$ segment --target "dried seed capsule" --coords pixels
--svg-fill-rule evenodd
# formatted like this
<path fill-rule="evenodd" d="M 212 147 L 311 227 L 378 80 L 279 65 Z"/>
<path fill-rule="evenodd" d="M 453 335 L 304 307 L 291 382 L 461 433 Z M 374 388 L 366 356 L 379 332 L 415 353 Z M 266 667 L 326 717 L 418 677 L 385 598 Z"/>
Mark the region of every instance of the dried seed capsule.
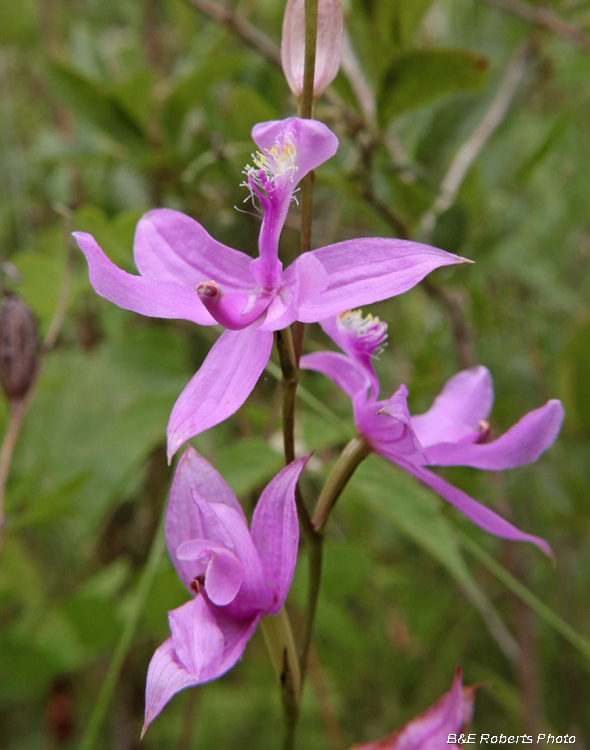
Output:
<path fill-rule="evenodd" d="M 37 322 L 32 312 L 23 300 L 15 294 L 9 293 L 4 296 L 0 314 L 0 384 L 6 396 L 9 401 L 19 401 L 26 395 L 32 383 L 35 374 L 37 355 Z"/>

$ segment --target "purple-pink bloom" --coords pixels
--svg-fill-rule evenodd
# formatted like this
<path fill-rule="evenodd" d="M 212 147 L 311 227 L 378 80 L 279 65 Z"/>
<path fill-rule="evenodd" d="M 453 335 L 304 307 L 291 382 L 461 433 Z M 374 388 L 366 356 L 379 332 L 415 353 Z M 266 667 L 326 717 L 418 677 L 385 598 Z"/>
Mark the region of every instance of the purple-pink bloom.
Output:
<path fill-rule="evenodd" d="M 261 495 L 253 515 L 250 531 L 240 504 L 226 482 L 207 461 L 189 446 L 179 462 L 171 488 L 166 519 L 167 546 L 177 572 L 193 598 L 182 606 L 168 613 L 171 636 L 156 651 L 150 663 L 147 676 L 144 732 L 174 694 L 185 688 L 216 679 L 236 664 L 261 617 L 278 613 L 283 605 L 290 586 L 296 564 L 299 532 L 295 498 L 295 486 L 308 457 L 295 460 L 274 477 Z"/>
<path fill-rule="evenodd" d="M 553 443 L 560 429 L 564 414 L 560 400 L 550 400 L 542 407 L 530 412 L 499 438 L 492 440 L 488 418 L 493 402 L 493 389 L 491 375 L 485 367 L 481 366 L 459 372 L 447 382 L 429 410 L 422 415 L 410 416 L 407 404 L 408 389 L 402 384 L 389 400 L 378 400 L 379 384 L 372 364 L 387 336 L 387 325 L 371 316 L 363 318 L 360 311 L 351 311 L 321 322 L 322 328 L 345 353 L 319 352 L 302 357 L 300 367 L 320 372 L 333 380 L 352 400 L 356 427 L 374 451 L 410 473 L 439 494 L 477 525 L 489 532 L 503 538 L 533 542 L 552 558 L 551 548 L 544 540 L 522 532 L 498 515 L 424 467 L 432 465 L 446 466 L 460 465 L 492 470 L 502 470 L 533 462 Z"/>
<path fill-rule="evenodd" d="M 461 733 L 465 732 L 472 719 L 474 701 L 478 686 L 462 687 L 462 671 L 458 667 L 451 689 L 446 693 L 433 705 L 420 715 L 381 741 L 355 746 L 350 750 L 439 750 L 462 747 L 456 741 Z"/>
<path fill-rule="evenodd" d="M 202 325 L 221 323 L 226 329 L 176 403 L 168 424 L 168 450 L 170 458 L 187 439 L 222 421 L 235 412 L 250 394 L 270 355 L 274 332 L 296 321 L 315 322 L 339 313 L 344 309 L 385 299 L 410 289 L 430 271 L 440 266 L 464 262 L 462 258 L 426 245 L 403 240 L 379 238 L 349 240 L 312 251 L 297 258 L 285 271 L 278 257 L 279 237 L 299 180 L 334 154 L 339 143 L 335 135 L 319 121 L 290 118 L 256 125 L 251 133 L 260 150 L 254 157 L 254 165 L 246 168 L 247 184 L 253 198 L 257 198 L 264 212 L 259 241 L 259 258 L 253 258 L 213 240 L 197 221 L 170 208 L 150 211 L 138 222 L 134 244 L 134 260 L 141 276 L 126 273 L 110 262 L 91 235 L 77 231 L 74 235 L 88 262 L 90 278 L 96 292 L 123 308 L 154 317 L 186 319 Z"/>

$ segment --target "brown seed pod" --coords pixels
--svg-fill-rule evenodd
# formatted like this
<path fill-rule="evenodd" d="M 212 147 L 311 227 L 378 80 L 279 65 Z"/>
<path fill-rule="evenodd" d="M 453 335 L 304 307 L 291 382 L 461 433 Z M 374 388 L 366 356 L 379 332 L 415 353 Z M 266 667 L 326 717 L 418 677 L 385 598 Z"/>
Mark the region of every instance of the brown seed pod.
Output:
<path fill-rule="evenodd" d="M 8 400 L 12 402 L 21 400 L 27 393 L 31 385 L 35 374 L 37 357 L 37 322 L 32 312 L 23 300 L 15 294 L 9 293 L 3 297 L 0 315 L 0 384 Z"/>

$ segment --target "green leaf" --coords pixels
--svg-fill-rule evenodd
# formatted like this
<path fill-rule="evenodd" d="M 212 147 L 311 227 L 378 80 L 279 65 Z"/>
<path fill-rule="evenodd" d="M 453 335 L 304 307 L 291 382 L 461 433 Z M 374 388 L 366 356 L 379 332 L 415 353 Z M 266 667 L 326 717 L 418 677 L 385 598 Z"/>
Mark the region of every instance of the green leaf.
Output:
<path fill-rule="evenodd" d="M 245 54 L 225 54 L 209 58 L 197 67 L 188 75 L 173 81 L 173 88 L 163 104 L 162 121 L 165 130 L 172 140 L 176 139 L 179 133 L 186 115 L 192 108 L 203 104 L 203 100 L 210 87 L 220 79 L 233 77 L 242 70 L 245 64 L 246 58 Z"/>
<path fill-rule="evenodd" d="M 89 123 L 115 140 L 133 146 L 137 146 L 144 142 L 144 134 L 139 124 L 120 103 L 117 98 L 105 87 L 98 82 L 84 76 L 75 70 L 63 64 L 51 61 L 48 65 L 51 81 L 57 93 L 74 112 Z"/>
<path fill-rule="evenodd" d="M 463 546 L 511 591 L 526 604 L 544 621 L 554 630 L 561 635 L 590 662 L 590 641 L 579 634 L 556 613 L 491 557 L 483 548 L 462 532 L 458 532 Z M 584 662 L 585 669 L 590 672 L 590 663 Z"/>
<path fill-rule="evenodd" d="M 155 75 L 153 71 L 149 69 L 139 70 L 135 75 L 117 84 L 112 89 L 113 98 L 118 102 L 123 109 L 127 112 L 145 129 L 153 112 L 153 107 L 152 94 L 155 83 Z"/>
<path fill-rule="evenodd" d="M 588 386 L 590 379 L 590 348 L 588 344 L 590 337 L 590 320 L 586 317 L 573 327 L 563 349 L 560 365 L 561 385 L 561 394 L 565 404 L 569 428 L 575 430 L 578 434 L 586 436 L 590 435 L 590 390 Z"/>
<path fill-rule="evenodd" d="M 92 596 L 82 592 L 70 598 L 63 606 L 64 613 L 74 628 L 79 642 L 90 653 L 97 653 L 111 646 L 117 638 L 121 628 L 121 623 L 113 608 L 112 604 L 97 596 Z"/>
<path fill-rule="evenodd" d="M 107 674 L 102 684 L 80 744 L 81 750 L 92 750 L 107 712 L 122 667 L 126 656 L 133 642 L 137 626 L 143 610 L 155 576 L 160 566 L 166 546 L 165 535 L 165 512 L 163 510 L 160 521 L 151 546 L 149 556 L 138 583 L 137 589 L 127 613 L 126 620 L 112 657 Z"/>
<path fill-rule="evenodd" d="M 82 206 L 74 216 L 74 227 L 76 231 L 83 231 L 92 234 L 107 256 L 117 265 L 134 273 L 137 273 L 132 256 L 133 241 L 136 224 L 144 212 L 141 208 L 121 212 L 110 220 L 101 209 L 94 206 Z"/>
<path fill-rule="evenodd" d="M 265 441 L 258 439 L 245 439 L 225 448 L 218 452 L 214 462 L 217 469 L 228 483 L 236 495 L 241 496 L 247 494 L 268 481 L 282 468 L 284 461 L 282 455 L 269 446 Z"/>
<path fill-rule="evenodd" d="M 487 81 L 489 64 L 487 58 L 474 52 L 459 50 L 418 50 L 402 55 L 391 65 L 384 78 L 379 99 L 379 109 L 381 121 L 386 123 L 403 112 L 427 104 L 441 96 L 463 92 L 477 92 L 483 89 Z"/>
<path fill-rule="evenodd" d="M 230 135 L 237 140 L 249 140 L 252 127 L 257 123 L 277 119 L 280 115 L 270 102 L 256 90 L 244 85 L 237 84 L 232 87 L 230 98 L 230 112 L 229 117 L 223 119 L 222 123 L 229 139 Z"/>
<path fill-rule="evenodd" d="M 0 45 L 5 46 L 14 44 L 19 45 L 26 45 L 35 40 L 38 36 L 40 24 L 37 6 L 34 0 L 3 0 L 0 4 Z"/>
<path fill-rule="evenodd" d="M 432 238 L 432 245 L 452 253 L 459 254 L 466 238 L 468 226 L 468 215 L 464 208 L 459 204 L 455 204 L 440 215 L 437 220 Z"/>
<path fill-rule="evenodd" d="M 365 502 L 381 515 L 393 522 L 396 528 L 411 539 L 439 561 L 449 571 L 465 594 L 482 615 L 490 632 L 506 655 L 512 658 L 518 650 L 516 643 L 483 591 L 477 584 L 464 561 L 452 526 L 441 513 L 441 502 L 430 492 L 419 485 L 412 477 L 373 455 L 361 465 L 355 474 L 353 488 L 362 493 Z"/>

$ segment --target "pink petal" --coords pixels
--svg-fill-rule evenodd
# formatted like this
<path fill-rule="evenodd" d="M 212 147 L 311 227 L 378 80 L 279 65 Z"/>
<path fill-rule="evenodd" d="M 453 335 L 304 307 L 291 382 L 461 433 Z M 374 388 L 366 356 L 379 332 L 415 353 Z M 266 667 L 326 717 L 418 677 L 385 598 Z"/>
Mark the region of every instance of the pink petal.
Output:
<path fill-rule="evenodd" d="M 178 660 L 193 677 L 199 682 L 203 682 L 219 676 L 219 667 L 224 647 L 224 641 L 223 634 L 218 625 L 213 611 L 202 596 L 197 596 L 180 607 L 168 613 L 169 623 L 174 647 Z"/>
<path fill-rule="evenodd" d="M 176 553 L 177 558 L 182 561 L 201 562 L 201 569 L 197 572 L 195 567 L 195 577 L 201 573 L 205 575 L 205 589 L 210 600 L 218 606 L 225 606 L 234 600 L 244 580 L 244 569 L 239 559 L 227 549 L 206 539 L 194 539 L 183 543 L 177 548 Z"/>
<path fill-rule="evenodd" d="M 375 451 L 388 458 L 402 456 L 405 460 L 420 464 L 426 462 L 422 447 L 416 437 L 411 425 L 411 420 L 407 405 L 408 389 L 402 384 L 389 400 L 375 403 L 370 401 L 364 408 L 355 410 L 355 421 L 359 430 L 364 434 Z"/>
<path fill-rule="evenodd" d="M 274 293 L 260 292 L 249 294 L 243 290 L 225 292 L 216 282 L 208 281 L 198 285 L 196 290 L 200 300 L 204 306 L 219 324 L 230 330 L 241 330 L 253 324 L 268 307 L 274 297 Z"/>
<path fill-rule="evenodd" d="M 142 735 L 173 695 L 185 688 L 215 679 L 231 669 L 240 657 L 260 618 L 255 618 L 237 620 L 227 615 L 224 609 L 207 604 L 203 597 L 199 596 L 170 613 L 170 625 L 175 635 L 164 642 L 156 651 L 150 663 L 147 676 L 145 721 Z M 188 663 L 193 665 L 188 669 L 176 651 L 176 642 Z"/>
<path fill-rule="evenodd" d="M 296 320 L 300 306 L 326 288 L 328 284 L 327 274 L 322 264 L 310 253 L 306 253 L 295 260 L 284 272 L 280 293 L 273 301 L 267 312 L 264 323 L 260 326 L 260 330 L 279 330 L 288 326 Z"/>
<path fill-rule="evenodd" d="M 166 536 L 168 549 L 179 576 L 188 589 L 195 575 L 194 566 L 177 558 L 176 551 L 181 544 L 189 540 L 206 537 L 205 528 L 200 511 L 195 503 L 193 493 L 206 497 L 209 503 L 222 503 L 235 510 L 246 526 L 246 520 L 241 507 L 230 488 L 214 467 L 195 451 L 192 447 L 188 446 L 178 464 L 171 487 L 166 516 Z"/>
<path fill-rule="evenodd" d="M 258 551 L 247 525 L 243 524 L 240 516 L 227 506 L 218 504 L 209 506 L 209 510 L 217 517 L 217 521 L 221 524 L 228 541 L 227 545 L 239 559 L 242 565 L 244 573 L 244 581 L 235 599 L 224 608 L 227 613 L 237 618 L 251 617 L 259 613 L 266 614 L 272 602 L 272 592 Z M 204 505 L 200 503 L 201 510 L 205 510 Z M 208 591 L 206 578 L 205 586 Z"/>
<path fill-rule="evenodd" d="M 560 401 L 551 399 L 544 406 L 525 415 L 518 423 L 497 439 L 485 444 L 461 443 L 439 443 L 428 448 L 426 454 L 429 465 L 466 465 L 481 469 L 498 470 L 511 468 L 534 462 L 555 440 L 559 432 L 564 416 L 564 411 Z"/>
<path fill-rule="evenodd" d="M 458 668 L 450 691 L 446 693 L 431 707 L 388 737 L 379 742 L 362 745 L 356 745 L 351 750 L 441 750 L 450 746 L 447 742 L 448 734 L 459 734 L 468 722 L 466 718 L 471 712 L 475 690 L 462 688 L 462 670 Z M 454 743 L 452 747 L 458 747 Z"/>
<path fill-rule="evenodd" d="M 401 294 L 414 286 L 431 271 L 441 266 L 467 262 L 463 258 L 423 244 L 403 240 L 380 238 L 365 238 L 342 242 L 315 250 L 311 253 L 320 260 L 328 273 L 329 285 L 327 289 L 301 305 L 298 319 L 304 322 L 314 322 L 328 318 L 348 310 Z"/>
<path fill-rule="evenodd" d="M 156 209 L 145 214 L 138 223 L 134 243 L 134 258 L 138 269 L 144 278 L 155 280 L 175 281 L 193 289 L 201 282 L 212 279 L 226 288 L 248 290 L 253 286 L 250 270 L 251 258 L 247 255 L 224 245 L 211 237 L 198 222 L 183 213 L 169 209 Z"/>
<path fill-rule="evenodd" d="M 297 558 L 299 529 L 295 499 L 295 490 L 300 474 L 310 456 L 306 456 L 295 460 L 274 477 L 261 495 L 254 512 L 251 527 L 251 535 L 265 570 L 268 584 L 273 589 L 273 603 L 269 610 L 270 614 L 275 614 L 282 608 L 291 583 Z"/>
<path fill-rule="evenodd" d="M 338 139 L 324 124 L 316 120 L 310 120 L 293 117 L 284 120 L 270 121 L 255 125 L 252 131 L 252 137 L 262 152 L 272 149 L 276 142 L 288 129 L 290 139 L 297 151 L 297 171 L 294 177 L 293 187 L 310 171 L 318 166 L 335 154 L 338 147 Z"/>
<path fill-rule="evenodd" d="M 539 547 L 546 555 L 553 559 L 553 554 L 549 545 L 541 538 L 522 532 L 488 508 L 475 501 L 465 493 L 429 471 L 404 460 L 402 457 L 389 455 L 388 459 L 407 471 L 436 492 L 467 517 L 471 521 L 486 531 L 499 537 L 515 541 L 524 541 L 532 543 Z"/>
<path fill-rule="evenodd" d="M 316 97 L 322 93 L 336 76 L 339 66 L 343 28 L 342 7 L 341 0 L 320 0 L 318 4 L 318 14 L 316 55 L 313 92 Z M 281 47 L 281 60 L 284 73 L 291 91 L 297 96 L 301 96 L 303 85 L 305 36 L 304 0 L 288 0 L 283 23 Z"/>
<path fill-rule="evenodd" d="M 141 734 L 142 738 L 150 723 L 156 718 L 173 695 L 184 689 L 195 685 L 199 682 L 179 661 L 174 648 L 172 638 L 168 638 L 156 651 L 151 659 L 148 671 L 146 685 L 146 692 L 145 721 Z"/>
<path fill-rule="evenodd" d="M 445 694 L 432 706 L 401 729 L 397 740 L 397 744 L 393 746 L 398 750 L 437 750 L 448 746 L 447 741 L 449 734 L 459 732 L 463 724 L 463 708 L 462 673 L 458 668 L 451 690 Z"/>
<path fill-rule="evenodd" d="M 491 376 L 486 367 L 479 366 L 458 373 L 447 382 L 429 410 L 423 414 L 412 417 L 412 425 L 422 445 L 426 447 L 439 443 L 455 442 L 470 435 L 478 436 L 478 422 L 487 419 L 491 410 L 494 396 Z"/>
<path fill-rule="evenodd" d="M 301 369 L 307 369 L 322 373 L 342 389 L 351 399 L 355 399 L 358 395 L 365 393 L 371 385 L 371 381 L 364 368 L 348 357 L 342 354 L 331 352 L 319 352 L 302 356 L 300 363 Z"/>
<path fill-rule="evenodd" d="M 203 306 L 194 289 L 177 281 L 152 279 L 130 274 L 118 268 L 105 255 L 91 235 L 81 232 L 72 233 L 88 262 L 90 280 L 96 292 L 121 308 L 131 310 L 140 314 L 153 317 L 189 320 L 202 325 L 210 325 L 216 322 Z"/>
<path fill-rule="evenodd" d="M 243 574 L 243 582 L 235 596 L 226 605 L 224 609 L 231 615 L 238 618 L 251 617 L 261 612 L 266 612 L 271 603 L 272 595 L 260 558 L 242 514 L 227 505 L 218 503 L 208 503 L 206 499 L 194 493 L 195 509 L 201 514 L 203 530 L 202 540 L 189 542 L 195 546 L 222 547 L 234 554 L 239 560 Z M 208 570 L 206 571 L 202 563 L 193 562 L 193 577 L 206 572 L 205 590 L 209 593 Z M 226 596 L 221 592 L 217 593 L 213 590 L 211 599 Z M 179 553 L 186 549 L 186 543 L 174 552 L 180 557 Z M 213 581 L 214 587 L 218 581 Z"/>
<path fill-rule="evenodd" d="M 172 411 L 168 426 L 168 455 L 170 460 L 184 441 L 221 422 L 237 411 L 252 391 L 270 356 L 273 340 L 272 332 L 263 332 L 252 327 L 237 331 L 225 331 L 212 348 L 203 364 L 181 394 Z"/>

